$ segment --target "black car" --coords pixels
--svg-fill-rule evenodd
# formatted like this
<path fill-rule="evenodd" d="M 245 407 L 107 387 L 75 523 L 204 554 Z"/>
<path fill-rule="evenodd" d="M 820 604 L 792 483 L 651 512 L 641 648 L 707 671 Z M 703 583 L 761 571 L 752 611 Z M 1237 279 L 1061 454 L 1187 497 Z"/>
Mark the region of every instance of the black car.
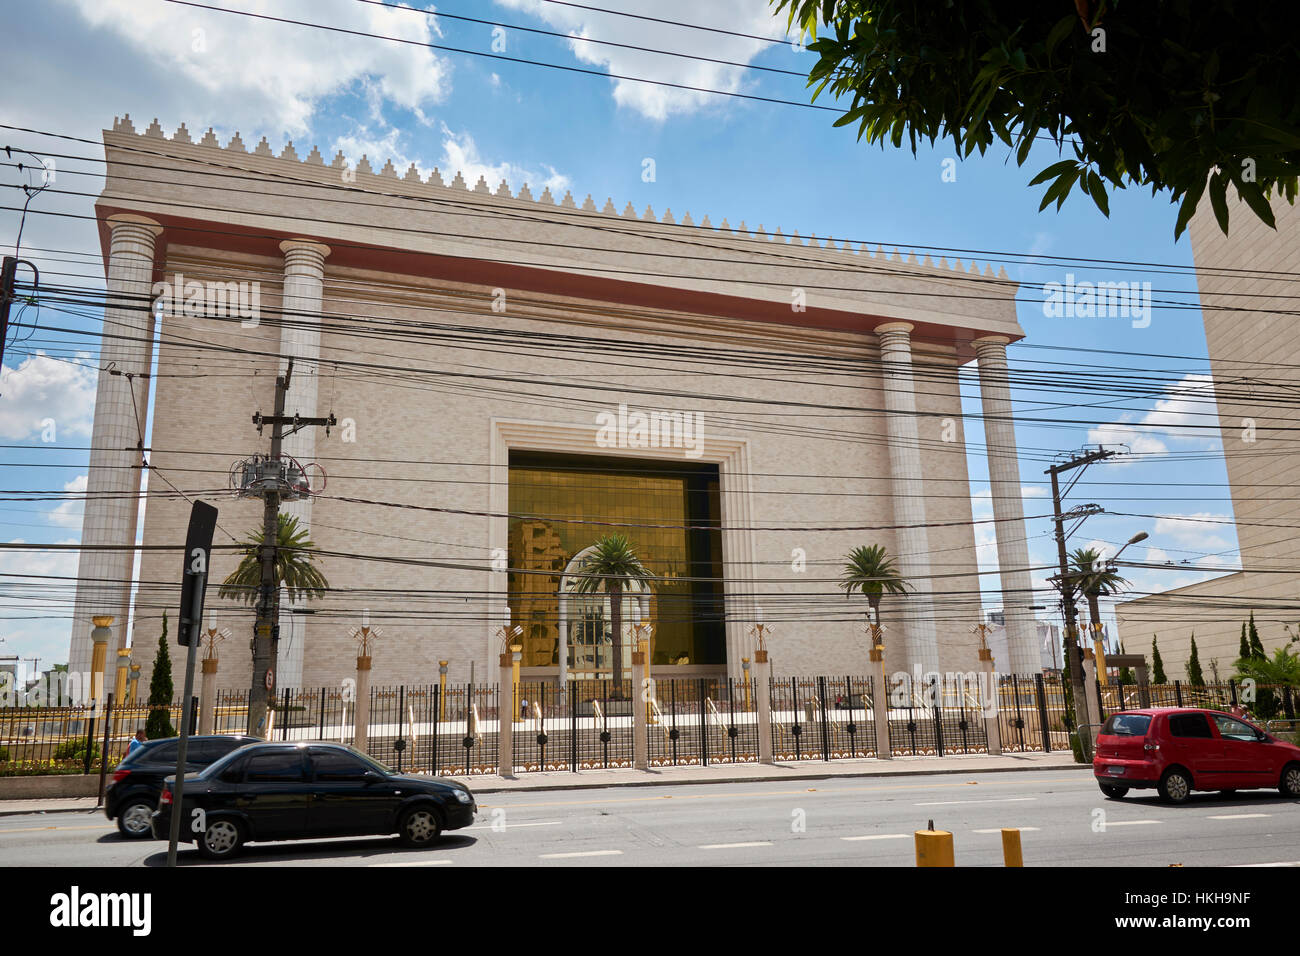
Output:
<path fill-rule="evenodd" d="M 176 774 L 178 738 L 163 738 L 145 742 L 127 755 L 114 771 L 105 791 L 104 810 L 108 819 L 116 821 L 119 832 L 127 838 L 146 838 L 152 836 L 151 817 L 156 807 L 166 778 Z M 190 736 L 187 747 L 186 766 L 188 772 L 198 772 L 247 744 L 261 742 L 260 738 L 242 735 Z"/>
<path fill-rule="evenodd" d="M 245 842 L 392 834 L 397 833 L 406 846 L 425 847 L 437 841 L 443 831 L 472 825 L 477 808 L 472 792 L 460 783 L 442 779 L 401 775 L 349 746 L 330 742 L 259 743 L 241 749 L 197 774 L 185 775 L 180 839 L 196 843 L 203 856 L 220 860 L 235 855 Z M 175 776 L 165 782 L 157 810 L 152 817 L 154 834 L 161 839 L 169 838 Z"/>

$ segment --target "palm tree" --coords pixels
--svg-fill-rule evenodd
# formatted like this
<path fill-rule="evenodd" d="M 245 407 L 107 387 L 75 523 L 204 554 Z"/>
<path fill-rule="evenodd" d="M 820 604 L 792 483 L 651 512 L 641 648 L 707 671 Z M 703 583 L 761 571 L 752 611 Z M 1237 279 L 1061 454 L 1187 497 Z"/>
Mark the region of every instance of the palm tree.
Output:
<path fill-rule="evenodd" d="M 621 533 L 612 533 L 598 540 L 576 570 L 580 575 L 574 586 L 574 593 L 593 594 L 603 587 L 609 599 L 613 647 L 613 670 L 616 682 L 614 696 L 620 697 L 623 675 L 622 630 L 622 596 L 625 585 L 634 582 L 647 587 L 652 574 L 642 563 L 629 539 Z"/>
<path fill-rule="evenodd" d="M 1105 566 L 1099 553 L 1094 549 L 1075 549 L 1070 555 L 1070 562 L 1077 589 L 1087 599 L 1094 639 L 1100 640 L 1101 625 L 1099 597 L 1118 594 L 1128 586 L 1129 582 L 1115 571 Z M 1105 682 L 1106 678 L 1103 674 L 1101 679 Z"/>
<path fill-rule="evenodd" d="M 311 552 L 316 547 L 295 517 L 280 512 L 277 516 L 277 547 L 274 571 L 276 588 L 285 586 L 291 601 L 318 599 L 329 586 L 328 582 L 316 566 Z M 254 605 L 259 599 L 262 578 L 260 550 L 264 539 L 263 530 L 253 531 L 244 543 L 244 556 L 235 570 L 222 582 L 218 594 L 219 598 L 237 600 Z"/>
<path fill-rule="evenodd" d="M 848 554 L 842 570 L 840 586 L 846 593 L 846 597 L 851 596 L 854 591 L 859 591 L 866 597 L 874 619 L 873 623 L 878 627 L 880 623 L 879 605 L 884 594 L 905 594 L 907 586 L 882 545 L 858 546 Z"/>

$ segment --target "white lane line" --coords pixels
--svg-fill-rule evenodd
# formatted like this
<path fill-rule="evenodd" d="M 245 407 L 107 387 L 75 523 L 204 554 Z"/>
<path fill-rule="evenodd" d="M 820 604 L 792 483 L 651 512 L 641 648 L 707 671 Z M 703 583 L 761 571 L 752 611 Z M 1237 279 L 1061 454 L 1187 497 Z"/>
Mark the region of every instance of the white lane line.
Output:
<path fill-rule="evenodd" d="M 619 850 L 598 850 L 596 851 L 587 851 L 543 854 L 539 855 L 539 859 L 557 859 L 622 855 L 623 851 Z"/>
<path fill-rule="evenodd" d="M 703 850 L 711 850 L 741 848 L 768 846 L 774 845 L 769 841 L 756 841 L 752 842 L 742 842 L 722 844 L 701 845 L 696 848 Z"/>
<path fill-rule="evenodd" d="M 555 825 L 561 825 L 564 821 L 549 821 L 545 822 L 515 823 L 497 825 L 492 823 L 478 824 L 465 829 L 491 829 L 504 830 L 529 827 L 537 827 Z"/>
<path fill-rule="evenodd" d="M 1143 825 L 1150 825 L 1159 824 L 1164 821 L 1148 819 L 1146 820 L 1112 821 L 1106 821 L 1105 826 L 1107 829 L 1118 826 Z"/>
<path fill-rule="evenodd" d="M 931 802 L 917 803 L 913 805 L 918 807 L 958 805 L 967 804 L 996 803 L 1005 802 L 1021 802 L 1036 801 L 1038 797 L 1019 797 L 1017 798 L 1000 798 Z"/>
<path fill-rule="evenodd" d="M 1235 868 L 1248 868 L 1252 867 L 1256 868 L 1265 867 L 1300 867 L 1300 861 L 1291 861 L 1289 862 L 1257 863 L 1241 864 L 1234 865 Z"/>
<path fill-rule="evenodd" d="M 983 828 L 970 831 L 977 834 L 1000 834 L 1004 828 Z M 1035 832 L 1040 830 L 1040 828 L 1034 827 L 1017 827 L 1004 829 L 1011 829 L 1018 830 L 1022 832 Z"/>
<path fill-rule="evenodd" d="M 1212 815 L 1206 818 L 1214 820 L 1249 819 L 1268 818 L 1272 814 L 1262 813 L 1243 813 L 1237 814 Z"/>
<path fill-rule="evenodd" d="M 901 833 L 899 834 L 881 834 L 840 837 L 845 841 L 867 841 L 878 840 L 901 839 L 909 839 L 913 834 Z"/>
<path fill-rule="evenodd" d="M 367 866 L 376 868 L 391 867 L 403 867 L 426 866 L 446 865 L 454 863 L 449 859 L 440 859 L 438 860 L 416 861 L 404 862 L 382 863 L 370 864 Z"/>

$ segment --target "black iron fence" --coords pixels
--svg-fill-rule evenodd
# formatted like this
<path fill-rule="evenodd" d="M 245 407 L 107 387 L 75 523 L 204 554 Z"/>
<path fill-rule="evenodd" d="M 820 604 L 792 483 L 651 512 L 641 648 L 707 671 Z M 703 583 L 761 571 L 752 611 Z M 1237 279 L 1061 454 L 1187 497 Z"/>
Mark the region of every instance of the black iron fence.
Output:
<path fill-rule="evenodd" d="M 369 727 L 366 750 L 372 756 L 402 772 L 419 772 L 440 775 L 470 775 L 498 772 L 497 728 L 499 717 L 498 687 L 494 684 L 449 685 L 444 691 L 439 685 L 404 685 L 371 688 Z"/>
<path fill-rule="evenodd" d="M 896 756 L 971 754 L 989 752 L 985 718 L 993 714 L 992 698 L 995 689 L 978 674 L 934 676 L 927 682 L 916 684 L 908 674 L 887 678 L 888 709 L 891 751 Z"/>
<path fill-rule="evenodd" d="M 718 678 L 679 678 L 653 680 L 647 706 L 648 762 L 650 766 L 702 765 L 758 761 L 758 725 L 753 682 Z"/>
<path fill-rule="evenodd" d="M 871 679 L 864 677 L 819 677 L 773 678 L 771 682 L 773 757 L 778 760 L 835 759 L 875 756 L 877 752 Z"/>

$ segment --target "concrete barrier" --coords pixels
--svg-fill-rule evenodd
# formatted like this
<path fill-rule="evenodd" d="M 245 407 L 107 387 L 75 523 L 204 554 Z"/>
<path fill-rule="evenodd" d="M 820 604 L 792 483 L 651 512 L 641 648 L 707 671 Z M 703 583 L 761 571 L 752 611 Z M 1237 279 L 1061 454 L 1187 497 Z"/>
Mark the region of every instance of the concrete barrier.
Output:
<path fill-rule="evenodd" d="M 86 797 L 98 795 L 99 777 L 98 773 L 87 775 L 77 774 L 0 777 L 0 800 L 16 799 Z"/>

